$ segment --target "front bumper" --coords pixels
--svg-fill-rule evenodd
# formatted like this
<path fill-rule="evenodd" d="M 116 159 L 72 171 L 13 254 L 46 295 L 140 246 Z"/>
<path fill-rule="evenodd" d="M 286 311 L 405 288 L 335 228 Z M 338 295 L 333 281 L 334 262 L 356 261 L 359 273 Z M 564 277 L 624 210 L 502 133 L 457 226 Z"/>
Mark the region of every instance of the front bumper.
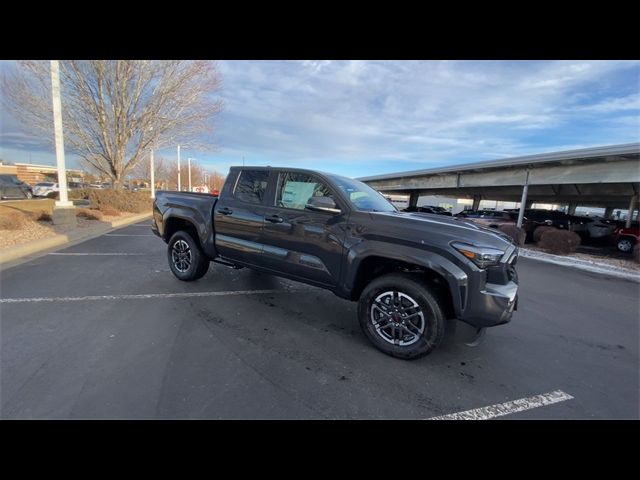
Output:
<path fill-rule="evenodd" d="M 518 297 L 518 286 L 516 282 L 511 281 L 503 285 L 498 284 L 486 283 L 484 289 L 480 290 L 470 298 L 464 314 L 460 320 L 464 322 L 479 328 L 489 327 L 503 324 L 510 321 L 514 311 L 517 309 Z"/>

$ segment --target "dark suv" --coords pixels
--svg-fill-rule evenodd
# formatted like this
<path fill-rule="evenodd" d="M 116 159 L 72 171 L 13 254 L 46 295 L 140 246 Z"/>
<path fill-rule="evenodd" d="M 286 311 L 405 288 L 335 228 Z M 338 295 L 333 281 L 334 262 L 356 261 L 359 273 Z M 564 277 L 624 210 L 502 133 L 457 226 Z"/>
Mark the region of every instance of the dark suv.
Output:
<path fill-rule="evenodd" d="M 16 175 L 4 174 L 0 174 L 0 199 L 31 199 L 33 196 L 32 188 L 26 183 L 18 179 Z"/>

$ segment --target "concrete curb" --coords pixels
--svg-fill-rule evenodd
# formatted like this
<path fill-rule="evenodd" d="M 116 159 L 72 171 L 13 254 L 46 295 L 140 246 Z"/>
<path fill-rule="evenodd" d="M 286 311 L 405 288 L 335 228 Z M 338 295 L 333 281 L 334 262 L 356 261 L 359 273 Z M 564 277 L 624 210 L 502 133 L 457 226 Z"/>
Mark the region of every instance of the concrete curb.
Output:
<path fill-rule="evenodd" d="M 519 256 L 549 263 L 587 271 L 594 273 L 612 276 L 640 283 L 640 272 L 629 269 L 618 267 L 605 263 L 564 256 L 556 255 L 532 250 L 528 249 L 520 248 L 519 252 Z"/>
<path fill-rule="evenodd" d="M 60 247 L 67 247 L 102 235 L 110 231 L 130 225 L 151 217 L 151 212 L 147 213 L 139 214 L 123 219 L 115 220 L 111 222 L 102 222 L 102 224 L 82 229 L 66 234 L 60 234 L 42 239 L 32 241 L 21 245 L 9 247 L 0 250 L 0 268 L 4 269 L 18 264 L 49 252 Z"/>

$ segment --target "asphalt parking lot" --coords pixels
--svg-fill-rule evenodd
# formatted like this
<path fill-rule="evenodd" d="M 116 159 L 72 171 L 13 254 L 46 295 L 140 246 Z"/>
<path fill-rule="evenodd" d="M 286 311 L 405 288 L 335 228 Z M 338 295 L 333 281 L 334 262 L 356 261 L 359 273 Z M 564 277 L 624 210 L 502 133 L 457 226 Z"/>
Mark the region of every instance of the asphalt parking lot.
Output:
<path fill-rule="evenodd" d="M 426 419 L 561 391 L 562 401 L 502 415 L 502 419 L 639 419 L 639 284 L 522 258 L 518 268 L 521 284 L 519 309 L 510 324 L 489 330 L 481 345 L 472 348 L 452 339 L 431 355 L 411 362 L 390 358 L 372 347 L 358 328 L 355 303 L 344 301 L 326 291 L 246 270 L 233 270 L 213 263 L 204 279 L 193 283 L 180 282 L 169 272 L 163 242 L 151 234 L 148 220 L 4 270 L 0 275 L 1 320 L 0 417 L 6 419 Z"/>

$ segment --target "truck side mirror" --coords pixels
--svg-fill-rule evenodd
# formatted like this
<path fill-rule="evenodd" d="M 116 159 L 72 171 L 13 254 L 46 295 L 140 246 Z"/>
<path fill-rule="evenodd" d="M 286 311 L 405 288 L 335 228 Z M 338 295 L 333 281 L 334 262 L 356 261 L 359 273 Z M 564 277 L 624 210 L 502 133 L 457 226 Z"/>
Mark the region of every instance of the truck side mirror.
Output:
<path fill-rule="evenodd" d="M 341 211 L 336 205 L 335 201 L 329 197 L 320 196 L 318 197 L 311 197 L 307 200 L 306 207 L 308 210 L 327 212 L 337 214 L 341 213 Z"/>

